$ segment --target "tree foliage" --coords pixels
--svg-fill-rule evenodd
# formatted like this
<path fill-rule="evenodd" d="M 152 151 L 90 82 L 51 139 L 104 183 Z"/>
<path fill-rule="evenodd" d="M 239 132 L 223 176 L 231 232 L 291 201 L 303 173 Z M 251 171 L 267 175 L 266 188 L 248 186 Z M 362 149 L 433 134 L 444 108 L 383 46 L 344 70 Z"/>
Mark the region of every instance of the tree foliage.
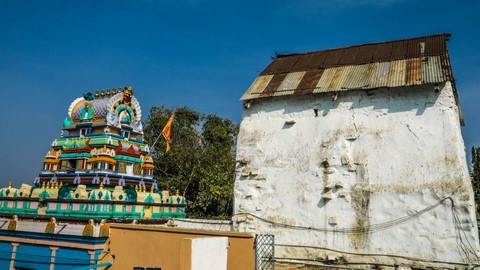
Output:
<path fill-rule="evenodd" d="M 471 180 L 474 193 L 475 197 L 475 202 L 477 210 L 477 217 L 479 213 L 480 199 L 480 148 L 478 147 L 472 147 L 472 167 Z"/>
<path fill-rule="evenodd" d="M 171 135 L 172 139 L 170 152 L 165 152 L 166 142 L 162 137 L 158 140 L 151 151 L 155 166 L 154 176 L 160 188 L 174 193 L 178 190 L 188 201 L 187 213 L 192 217 L 226 218 L 231 216 L 233 207 L 233 189 L 235 162 L 235 155 L 233 151 L 236 135 L 239 127 L 231 121 L 214 115 L 206 115 L 192 110 L 186 107 L 175 108 L 175 117 L 172 123 Z M 151 107 L 150 114 L 144 124 L 144 134 L 146 142 L 151 146 L 159 136 L 172 111 L 163 107 Z"/>

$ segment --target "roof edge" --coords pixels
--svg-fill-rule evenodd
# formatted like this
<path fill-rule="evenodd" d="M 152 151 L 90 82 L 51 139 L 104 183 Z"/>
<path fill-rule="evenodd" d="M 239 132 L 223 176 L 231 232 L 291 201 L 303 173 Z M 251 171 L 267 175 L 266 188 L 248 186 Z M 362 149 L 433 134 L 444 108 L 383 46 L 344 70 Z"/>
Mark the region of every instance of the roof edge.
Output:
<path fill-rule="evenodd" d="M 276 52 L 275 53 L 275 57 L 271 58 L 275 59 L 292 56 L 313 54 L 321 52 L 330 51 L 340 50 L 344 49 L 353 48 L 364 46 L 373 45 L 383 44 L 395 42 L 400 42 L 412 40 L 423 39 L 433 37 L 441 36 L 445 36 L 447 42 L 452 35 L 450 34 L 452 33 L 445 32 L 447 33 L 443 33 L 421 36 L 420 37 L 408 38 L 391 40 L 376 42 L 371 42 L 347 46 L 338 47 L 312 51 L 293 53 L 287 54 L 283 54 Z"/>

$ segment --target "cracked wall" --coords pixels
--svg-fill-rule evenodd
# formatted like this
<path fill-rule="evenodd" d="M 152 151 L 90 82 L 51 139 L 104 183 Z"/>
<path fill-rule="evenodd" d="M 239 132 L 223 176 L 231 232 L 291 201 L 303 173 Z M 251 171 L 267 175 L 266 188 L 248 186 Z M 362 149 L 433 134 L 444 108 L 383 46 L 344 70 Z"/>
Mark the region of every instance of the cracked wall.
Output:
<path fill-rule="evenodd" d="M 451 84 L 446 82 L 437 92 L 433 86 L 404 88 L 350 91 L 340 92 L 333 98 L 331 94 L 281 97 L 254 100 L 249 108 L 244 110 L 237 146 L 237 165 L 235 187 L 234 225 L 237 230 L 259 233 L 272 233 L 276 235 L 275 243 L 324 247 L 348 252 L 396 254 L 426 259 L 458 262 L 475 260 L 479 250 L 472 191 L 467 168 L 463 141 Z M 278 256 L 314 256 L 309 253 L 290 248 L 279 248 Z"/>

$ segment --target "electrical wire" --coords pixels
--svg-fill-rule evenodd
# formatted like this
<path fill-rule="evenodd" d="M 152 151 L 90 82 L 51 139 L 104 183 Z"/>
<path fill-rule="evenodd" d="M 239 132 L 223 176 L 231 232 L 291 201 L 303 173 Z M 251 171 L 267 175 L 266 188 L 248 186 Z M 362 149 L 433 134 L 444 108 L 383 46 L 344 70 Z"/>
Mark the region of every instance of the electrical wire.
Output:
<path fill-rule="evenodd" d="M 451 208 L 454 225 L 456 231 L 457 239 L 456 237 L 457 244 L 464 256 L 465 261 L 471 262 L 474 261 L 480 261 L 480 258 L 472 245 L 468 239 L 468 237 L 465 232 L 461 227 L 461 222 L 456 210 L 454 201 L 452 197 L 458 190 L 457 188 L 451 195 L 440 200 L 436 203 L 421 210 L 413 214 L 396 219 L 381 223 L 370 225 L 366 227 L 340 228 L 341 229 L 333 228 L 318 228 L 306 226 L 291 225 L 273 221 L 248 212 L 241 212 L 234 215 L 234 216 L 247 215 L 255 217 L 257 219 L 275 226 L 292 229 L 301 230 L 317 231 L 327 233 L 337 233 L 347 235 L 355 235 L 372 233 L 387 229 L 410 221 L 434 209 L 448 200 L 451 204 Z M 347 253 L 343 251 L 338 252 Z"/>
<path fill-rule="evenodd" d="M 234 215 L 234 216 L 243 215 L 249 215 L 254 217 L 262 221 L 281 227 L 303 230 L 309 230 L 322 232 L 333 233 L 347 234 L 348 235 L 355 234 L 359 234 L 372 233 L 378 231 L 384 230 L 397 225 L 405 223 L 420 216 L 441 205 L 444 201 L 449 200 L 453 201 L 450 197 L 446 197 L 436 203 L 417 212 L 413 214 L 389 221 L 368 226 L 369 227 L 364 227 L 342 228 L 339 229 L 335 228 L 319 228 L 303 226 L 293 225 L 286 224 L 273 221 L 256 215 L 252 213 L 245 212 L 241 212 Z"/>

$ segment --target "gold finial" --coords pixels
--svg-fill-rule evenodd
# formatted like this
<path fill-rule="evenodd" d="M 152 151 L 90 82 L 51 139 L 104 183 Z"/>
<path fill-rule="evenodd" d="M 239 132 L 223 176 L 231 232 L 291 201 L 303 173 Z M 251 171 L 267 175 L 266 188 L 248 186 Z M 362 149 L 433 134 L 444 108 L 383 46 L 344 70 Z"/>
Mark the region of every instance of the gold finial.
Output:
<path fill-rule="evenodd" d="M 143 192 L 146 192 L 146 187 L 147 186 L 143 185 Z"/>
<path fill-rule="evenodd" d="M 135 191 L 138 192 L 139 192 L 139 188 L 138 185 L 135 185 Z"/>
<path fill-rule="evenodd" d="M 12 186 L 12 182 L 10 181 L 8 185 L 8 188 L 11 188 Z"/>
<path fill-rule="evenodd" d="M 109 97 L 110 95 L 110 88 L 107 88 L 106 96 Z"/>
<path fill-rule="evenodd" d="M 106 90 L 102 89 L 100 95 L 102 98 L 105 96 L 105 91 Z"/>
<path fill-rule="evenodd" d="M 112 94 L 113 95 L 115 95 L 117 92 L 118 91 L 114 88 L 113 87 Z"/>
<path fill-rule="evenodd" d="M 177 196 L 181 195 L 179 194 L 179 190 L 177 188 L 176 192 L 176 196 Z"/>
<path fill-rule="evenodd" d="M 133 89 L 130 85 L 129 87 L 125 87 L 124 93 L 128 95 L 133 95 Z"/>
<path fill-rule="evenodd" d="M 61 188 L 63 186 L 63 182 L 64 181 L 60 182 L 59 188 Z"/>
<path fill-rule="evenodd" d="M 99 97 L 99 90 L 97 89 L 95 93 L 95 99 L 98 99 Z"/>
<path fill-rule="evenodd" d="M 100 189 L 103 189 L 104 186 L 102 181 L 100 184 Z"/>
<path fill-rule="evenodd" d="M 44 182 L 46 181 L 42 182 L 42 184 L 41 188 L 44 189 L 46 188 L 46 184 L 45 186 L 46 183 Z"/>
<path fill-rule="evenodd" d="M 153 184 L 150 189 L 150 193 L 153 193 L 154 191 Z"/>
<path fill-rule="evenodd" d="M 46 187 L 48 189 L 50 189 L 50 182 L 47 182 Z"/>
<path fill-rule="evenodd" d="M 59 189 L 59 183 L 57 181 L 55 184 L 55 188 L 58 189 Z"/>

